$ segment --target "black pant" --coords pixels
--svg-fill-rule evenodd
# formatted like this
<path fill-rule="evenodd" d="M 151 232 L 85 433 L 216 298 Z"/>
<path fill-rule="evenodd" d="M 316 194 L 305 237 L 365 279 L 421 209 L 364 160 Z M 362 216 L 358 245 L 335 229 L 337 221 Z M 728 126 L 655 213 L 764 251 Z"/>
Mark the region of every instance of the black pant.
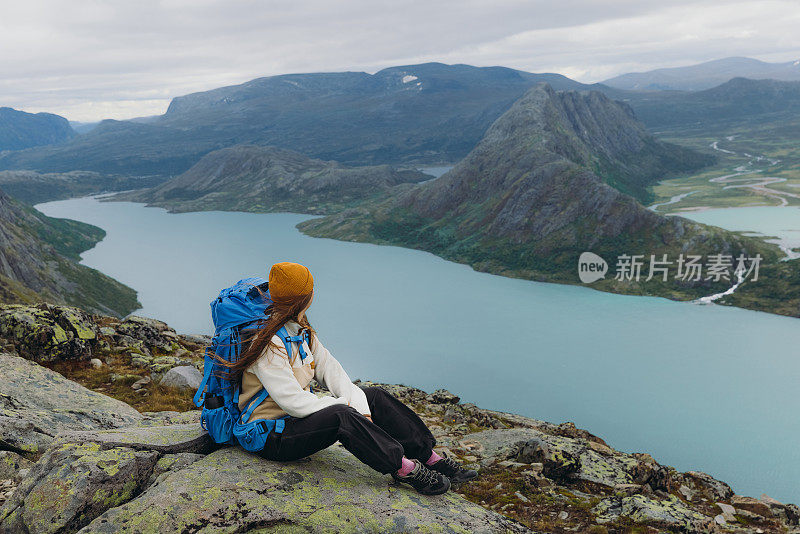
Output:
<path fill-rule="evenodd" d="M 403 456 L 425 462 L 430 456 L 436 440 L 423 421 L 409 408 L 400 401 L 379 387 L 362 388 L 367 398 L 373 423 L 352 407 L 344 405 L 336 405 L 328 407 L 303 418 L 288 418 L 282 433 L 271 432 L 260 455 L 270 460 L 289 461 L 300 459 L 326 448 L 338 441 L 357 458 L 374 469 L 384 474 L 396 471 L 401 467 L 401 460 Z"/>

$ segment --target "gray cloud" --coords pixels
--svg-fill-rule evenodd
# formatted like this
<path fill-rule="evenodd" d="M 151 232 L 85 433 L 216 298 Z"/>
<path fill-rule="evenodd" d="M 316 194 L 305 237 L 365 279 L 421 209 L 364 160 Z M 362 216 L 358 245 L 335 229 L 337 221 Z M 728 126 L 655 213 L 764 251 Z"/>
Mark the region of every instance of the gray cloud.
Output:
<path fill-rule="evenodd" d="M 428 61 L 508 66 L 536 72 L 560 72 L 584 82 L 598 81 L 623 72 L 692 63 L 736 54 L 771 60 L 788 60 L 800 55 L 800 11 L 795 0 L 769 0 L 756 3 L 715 0 L 623 0 L 603 1 L 589 0 L 397 1 L 353 0 L 347 2 L 248 0 L 96 0 L 30 0 L 23 2 L 8 0 L 0 8 L 0 104 L 32 111 L 51 111 L 75 120 L 129 117 L 162 113 L 173 96 L 241 82 L 260 76 L 290 72 L 361 70 L 371 72 L 387 66 Z"/>

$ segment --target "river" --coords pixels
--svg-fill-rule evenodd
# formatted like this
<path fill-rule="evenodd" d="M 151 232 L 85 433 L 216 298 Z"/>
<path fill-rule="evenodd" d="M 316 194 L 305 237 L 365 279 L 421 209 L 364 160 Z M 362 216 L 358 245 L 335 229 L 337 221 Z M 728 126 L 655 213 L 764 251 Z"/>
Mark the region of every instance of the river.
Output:
<path fill-rule="evenodd" d="M 353 377 L 413 385 L 428 390 L 444 387 L 483 407 L 508 411 L 554 422 L 570 421 L 597 434 L 621 450 L 646 452 L 680 470 L 702 470 L 730 483 L 740 493 L 758 496 L 763 491 L 783 501 L 800 502 L 800 429 L 798 385 L 800 381 L 800 323 L 795 319 L 715 305 L 704 306 L 655 298 L 615 295 L 581 287 L 531 282 L 485 274 L 416 250 L 311 238 L 298 232 L 294 226 L 308 216 L 292 214 L 257 214 L 222 212 L 175 214 L 133 203 L 103 203 L 89 197 L 37 205 L 46 215 L 82 220 L 105 229 L 108 237 L 83 255 L 82 263 L 98 269 L 138 290 L 143 309 L 137 313 L 165 320 L 181 332 L 210 333 L 209 303 L 221 288 L 249 275 L 265 275 L 272 262 L 292 260 L 307 264 L 315 274 L 317 294 L 309 315 L 324 341 Z"/>

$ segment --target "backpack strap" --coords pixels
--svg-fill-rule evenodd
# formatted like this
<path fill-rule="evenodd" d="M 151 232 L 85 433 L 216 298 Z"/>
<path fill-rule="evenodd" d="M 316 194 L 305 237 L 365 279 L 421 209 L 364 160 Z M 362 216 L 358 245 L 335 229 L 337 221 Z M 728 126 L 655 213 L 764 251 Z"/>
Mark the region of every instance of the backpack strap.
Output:
<path fill-rule="evenodd" d="M 244 425 L 249 419 L 254 411 L 269 395 L 266 389 L 262 387 L 258 394 L 253 397 L 248 403 L 244 411 L 241 415 L 241 421 Z"/>
<path fill-rule="evenodd" d="M 206 354 L 204 362 L 204 371 L 203 378 L 193 399 L 195 406 L 199 408 L 203 405 L 205 398 L 205 391 L 207 384 L 212 372 L 213 364 L 210 360 L 208 353 L 211 347 L 206 347 Z"/>
<path fill-rule="evenodd" d="M 308 355 L 306 353 L 303 347 L 303 341 L 308 342 L 310 338 L 306 330 L 301 331 L 298 336 L 291 336 L 284 326 L 275 333 L 283 340 L 283 341 L 290 359 L 293 352 L 290 345 L 293 343 L 297 344 L 299 354 L 302 363 Z"/>

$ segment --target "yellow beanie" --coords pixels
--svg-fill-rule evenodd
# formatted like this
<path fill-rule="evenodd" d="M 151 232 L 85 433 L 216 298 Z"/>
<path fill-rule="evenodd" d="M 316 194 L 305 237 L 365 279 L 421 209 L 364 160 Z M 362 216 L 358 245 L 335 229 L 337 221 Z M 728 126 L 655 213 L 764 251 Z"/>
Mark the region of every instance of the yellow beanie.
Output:
<path fill-rule="evenodd" d="M 287 302 L 294 298 L 311 294 L 313 290 L 313 277 L 308 268 L 300 264 L 288 262 L 281 262 L 273 265 L 269 274 L 269 292 L 273 301 L 278 302 Z"/>

